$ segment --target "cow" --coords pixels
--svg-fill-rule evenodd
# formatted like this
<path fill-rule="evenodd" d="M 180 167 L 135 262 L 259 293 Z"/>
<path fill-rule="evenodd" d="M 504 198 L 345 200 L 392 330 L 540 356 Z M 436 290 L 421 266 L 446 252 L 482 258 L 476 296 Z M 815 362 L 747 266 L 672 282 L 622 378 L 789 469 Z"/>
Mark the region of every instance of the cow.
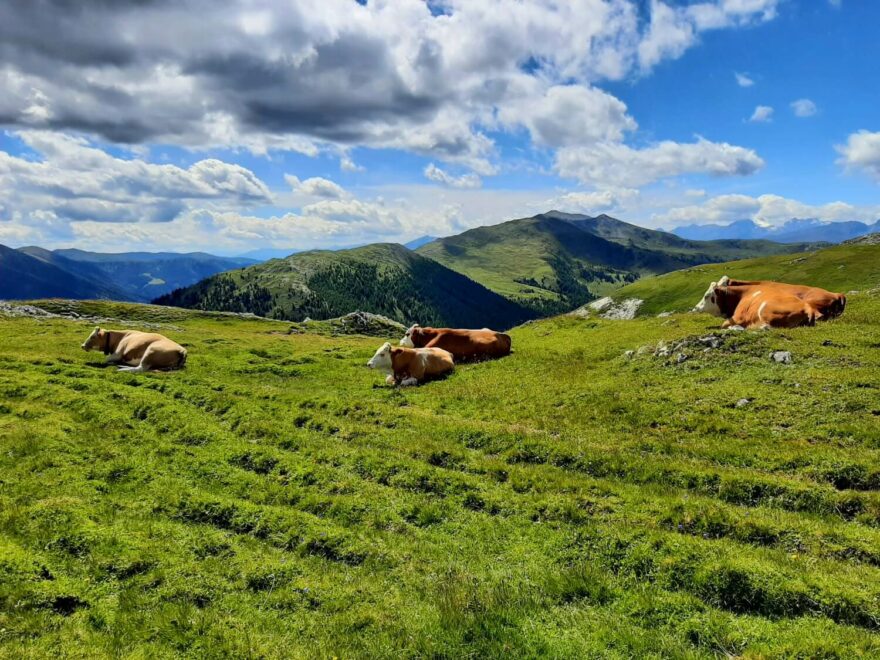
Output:
<path fill-rule="evenodd" d="M 410 327 L 400 341 L 400 345 L 409 348 L 440 348 L 452 353 L 456 361 L 462 361 L 489 358 L 497 358 L 509 355 L 511 351 L 511 339 L 509 335 L 485 328 L 478 330 L 422 327 L 417 324 Z"/>
<path fill-rule="evenodd" d="M 824 316 L 821 312 L 809 303 L 788 290 L 771 286 L 756 285 L 726 285 L 713 282 L 700 302 L 695 306 L 694 311 L 708 313 L 725 319 L 722 327 L 740 326 L 744 328 L 789 328 L 813 324 Z M 730 282 L 723 278 L 721 282 Z"/>
<path fill-rule="evenodd" d="M 762 280 L 757 281 L 735 280 L 723 275 L 717 286 L 753 286 L 777 288 L 788 291 L 808 303 L 822 313 L 822 319 L 828 319 L 835 318 L 843 314 L 847 300 L 844 294 L 831 292 L 821 288 L 817 287 Z"/>
<path fill-rule="evenodd" d="M 105 364 L 124 365 L 119 367 L 120 371 L 137 372 L 144 372 L 152 370 L 166 370 L 183 368 L 187 358 L 187 352 L 185 348 L 160 334 L 135 331 L 113 331 L 95 327 L 81 347 L 86 351 L 101 351 L 106 355 Z"/>
<path fill-rule="evenodd" d="M 453 355 L 448 351 L 438 348 L 416 348 L 394 347 L 387 341 L 376 352 L 366 365 L 370 368 L 386 372 L 386 383 L 394 385 L 409 386 L 415 385 L 447 374 L 454 369 L 454 362 Z"/>

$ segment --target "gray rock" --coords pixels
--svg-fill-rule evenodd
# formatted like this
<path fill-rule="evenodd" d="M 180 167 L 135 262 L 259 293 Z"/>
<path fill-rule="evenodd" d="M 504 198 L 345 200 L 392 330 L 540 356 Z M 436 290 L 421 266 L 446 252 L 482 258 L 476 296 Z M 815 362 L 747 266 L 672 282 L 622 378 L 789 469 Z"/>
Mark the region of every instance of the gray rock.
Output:
<path fill-rule="evenodd" d="M 679 365 L 680 364 L 688 360 L 688 356 L 686 354 L 682 353 L 678 353 L 676 357 L 676 361 Z"/>
<path fill-rule="evenodd" d="M 637 355 L 644 355 L 649 353 L 653 350 L 651 346 L 644 345 L 646 346 L 641 346 L 637 351 Z"/>
<path fill-rule="evenodd" d="M 788 351 L 775 351 L 770 354 L 770 357 L 774 362 L 784 364 L 790 364 L 792 361 L 792 354 Z"/>
<path fill-rule="evenodd" d="M 735 407 L 737 408 L 741 408 L 746 406 L 750 404 L 751 400 L 747 398 L 741 398 L 736 402 Z"/>
<path fill-rule="evenodd" d="M 631 350 L 629 350 L 624 353 L 624 357 L 628 359 L 632 359 L 635 355 L 635 351 Z"/>
<path fill-rule="evenodd" d="M 656 316 L 659 318 L 663 318 L 671 316 L 674 312 L 667 311 L 663 311 Z"/>
<path fill-rule="evenodd" d="M 604 297 L 587 304 L 568 313 L 568 315 L 580 318 L 588 318 L 594 313 L 598 314 L 602 318 L 614 320 L 630 320 L 634 318 L 644 301 L 640 299 L 633 298 L 627 299 L 617 303 L 610 297 Z"/>

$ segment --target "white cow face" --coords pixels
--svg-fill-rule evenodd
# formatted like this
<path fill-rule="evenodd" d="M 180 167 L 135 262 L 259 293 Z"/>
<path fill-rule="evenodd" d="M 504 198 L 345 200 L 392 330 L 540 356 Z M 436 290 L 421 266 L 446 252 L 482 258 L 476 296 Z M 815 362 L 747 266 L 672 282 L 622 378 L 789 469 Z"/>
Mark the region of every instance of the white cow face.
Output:
<path fill-rule="evenodd" d="M 415 347 L 413 342 L 411 336 L 414 330 L 419 327 L 417 323 L 408 329 L 405 334 L 403 338 L 400 340 L 399 345 L 408 348 L 413 348 Z"/>
<path fill-rule="evenodd" d="M 93 350 L 101 350 L 102 346 L 103 338 L 101 329 L 96 326 L 86 340 L 81 346 L 82 349 L 86 351 Z"/>
<path fill-rule="evenodd" d="M 367 366 L 372 369 L 388 372 L 392 372 L 391 344 L 386 341 L 376 352 L 372 358 L 368 361 Z"/>
<path fill-rule="evenodd" d="M 716 316 L 722 317 L 723 314 L 717 302 L 717 297 L 715 290 L 718 286 L 718 282 L 712 282 L 708 289 L 701 300 L 693 309 L 694 312 L 703 313 L 707 313 Z"/>

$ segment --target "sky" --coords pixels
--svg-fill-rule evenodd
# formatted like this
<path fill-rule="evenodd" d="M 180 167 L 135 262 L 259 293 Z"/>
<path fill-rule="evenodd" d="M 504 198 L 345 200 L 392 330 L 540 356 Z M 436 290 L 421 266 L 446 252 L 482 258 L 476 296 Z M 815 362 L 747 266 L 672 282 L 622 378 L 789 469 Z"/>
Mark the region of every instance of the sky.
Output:
<path fill-rule="evenodd" d="M 854 0 L 360 0 L 3 0 L 0 14 L 0 244 L 79 248 L 100 251 L 165 250 L 242 254 L 250 250 L 331 248 L 449 234 L 555 209 L 593 215 L 605 213 L 652 229 L 750 219 L 769 226 L 794 218 L 874 221 L 880 218 L 880 44 L 880 3 Z"/>

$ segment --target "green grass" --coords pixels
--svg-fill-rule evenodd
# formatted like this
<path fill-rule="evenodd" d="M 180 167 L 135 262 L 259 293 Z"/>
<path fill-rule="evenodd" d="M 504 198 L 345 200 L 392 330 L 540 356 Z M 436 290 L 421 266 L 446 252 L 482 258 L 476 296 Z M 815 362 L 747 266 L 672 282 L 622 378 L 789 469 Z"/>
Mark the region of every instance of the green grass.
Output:
<path fill-rule="evenodd" d="M 392 389 L 363 365 L 380 342 L 374 338 L 285 333 L 289 324 L 119 304 L 89 303 L 81 312 L 161 324 L 190 351 L 182 372 L 134 375 L 100 367 L 103 356 L 79 349 L 93 322 L 0 318 L 0 657 L 719 657 L 868 658 L 880 655 L 880 295 L 854 294 L 843 318 L 819 326 L 780 332 L 729 334 L 716 352 L 686 346 L 686 362 L 623 352 L 708 333 L 718 320 L 691 314 L 626 322 L 556 318 L 513 329 L 514 355 L 499 361 L 461 366 L 446 380 L 413 389 Z M 775 365 L 766 357 L 775 348 L 793 352 L 793 365 Z"/>
<path fill-rule="evenodd" d="M 736 279 L 758 280 L 764 279 L 812 285 L 843 293 L 853 290 L 864 290 L 880 287 L 880 245 L 842 245 L 802 254 L 772 256 L 718 264 L 707 264 L 638 281 L 613 293 L 613 298 L 620 299 L 633 297 L 643 299 L 645 303 L 640 310 L 640 314 L 655 314 L 665 311 L 684 311 L 692 308 L 701 298 L 712 281 L 718 281 L 724 274 Z"/>

